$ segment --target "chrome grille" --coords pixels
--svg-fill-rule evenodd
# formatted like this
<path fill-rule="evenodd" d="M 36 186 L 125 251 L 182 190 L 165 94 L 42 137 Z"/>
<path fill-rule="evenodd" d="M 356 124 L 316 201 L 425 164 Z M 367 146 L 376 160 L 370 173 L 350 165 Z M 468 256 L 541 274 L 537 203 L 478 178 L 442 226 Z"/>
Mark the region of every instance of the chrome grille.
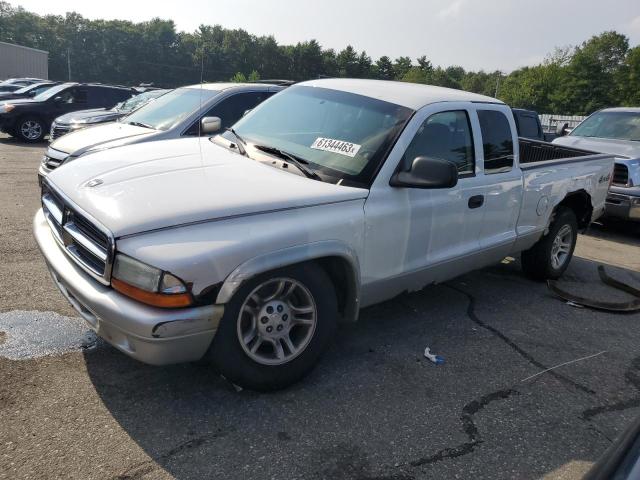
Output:
<path fill-rule="evenodd" d="M 614 171 L 612 183 L 618 185 L 622 185 L 626 186 L 629 182 L 628 169 L 626 165 L 618 163 L 614 163 Z"/>
<path fill-rule="evenodd" d="M 53 124 L 50 131 L 50 140 L 54 140 L 70 132 L 70 126 L 66 125 Z"/>
<path fill-rule="evenodd" d="M 114 239 L 108 230 L 97 223 L 87 214 L 83 212 L 60 194 L 52 189 L 45 181 L 42 187 L 42 204 L 44 213 L 55 237 L 58 242 L 72 259 L 83 269 L 103 284 L 109 284 L 114 247 Z"/>

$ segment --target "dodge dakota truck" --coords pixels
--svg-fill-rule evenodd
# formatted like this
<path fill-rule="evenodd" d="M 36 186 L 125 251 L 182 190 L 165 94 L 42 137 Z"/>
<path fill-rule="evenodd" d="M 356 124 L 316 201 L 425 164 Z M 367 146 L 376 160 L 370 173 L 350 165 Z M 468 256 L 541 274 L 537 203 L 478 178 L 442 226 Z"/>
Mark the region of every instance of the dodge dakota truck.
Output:
<path fill-rule="evenodd" d="M 346 79 L 322 79 L 294 85 L 261 104 L 224 133 L 210 138 L 180 139 L 128 146 L 94 153 L 54 170 L 42 181 L 42 207 L 33 219 L 35 236 L 57 286 L 96 333 L 129 356 L 154 365 L 203 360 L 235 384 L 258 391 L 283 388 L 302 378 L 314 365 L 334 334 L 337 320 L 355 321 L 361 308 L 459 275 L 521 252 L 524 272 L 537 279 L 558 278 L 570 262 L 578 233 L 602 213 L 613 169 L 613 156 L 528 140 L 518 140 L 511 108 L 496 99 L 455 90 L 407 83 Z"/>

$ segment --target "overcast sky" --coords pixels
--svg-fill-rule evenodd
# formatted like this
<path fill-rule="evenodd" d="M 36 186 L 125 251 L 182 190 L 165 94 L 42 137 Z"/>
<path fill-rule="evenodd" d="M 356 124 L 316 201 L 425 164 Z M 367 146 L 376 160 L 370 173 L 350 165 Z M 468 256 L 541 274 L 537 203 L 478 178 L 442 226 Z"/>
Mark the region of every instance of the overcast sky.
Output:
<path fill-rule="evenodd" d="M 507 72 L 520 66 L 538 63 L 557 46 L 575 45 L 595 34 L 612 29 L 627 35 L 633 45 L 640 44 L 640 0 L 398 0 L 385 2 L 366 0 L 216 0 L 212 1 L 198 0 L 165 2 L 136 0 L 110 0 L 106 3 L 81 0 L 9 0 L 13 4 L 39 14 L 63 14 L 68 11 L 75 11 L 89 18 L 126 19 L 140 22 L 155 17 L 174 20 L 180 30 L 193 31 L 201 24 L 219 24 L 228 28 L 242 28 L 253 34 L 274 36 L 280 43 L 288 44 L 315 38 L 325 48 L 343 49 L 349 43 L 359 50 L 365 50 L 375 61 L 380 55 L 418 57 L 424 54 L 436 65 L 461 65 L 467 69 L 503 70 Z"/>

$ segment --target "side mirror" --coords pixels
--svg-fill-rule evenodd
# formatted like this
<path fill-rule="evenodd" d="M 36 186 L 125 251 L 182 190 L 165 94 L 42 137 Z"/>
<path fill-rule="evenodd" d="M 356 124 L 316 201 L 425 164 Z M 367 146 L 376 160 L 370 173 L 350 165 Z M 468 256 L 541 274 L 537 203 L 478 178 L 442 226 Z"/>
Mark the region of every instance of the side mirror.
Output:
<path fill-rule="evenodd" d="M 394 187 L 420 188 L 427 189 L 435 189 L 452 188 L 457 184 L 458 178 L 458 173 L 456 165 L 450 161 L 441 159 L 422 156 L 418 156 L 413 161 L 409 171 L 398 171 L 391 178 L 390 185 Z"/>
<path fill-rule="evenodd" d="M 562 136 L 566 136 L 571 130 L 569 129 L 569 125 L 570 124 L 566 123 L 563 125 L 558 125 L 556 132 L 557 136 L 562 137 Z"/>
<path fill-rule="evenodd" d="M 36 94 L 37 93 L 33 90 L 28 92 L 27 93 L 27 97 L 34 97 Z"/>
<path fill-rule="evenodd" d="M 220 117 L 203 117 L 201 120 L 201 133 L 214 133 L 219 131 L 222 126 Z"/>
<path fill-rule="evenodd" d="M 245 110 L 242 116 L 244 117 L 245 116 L 252 111 L 252 109 L 248 109 L 246 110 Z"/>
<path fill-rule="evenodd" d="M 63 100 L 61 96 L 57 96 L 53 98 L 53 102 L 57 105 L 59 105 L 61 104 Z"/>

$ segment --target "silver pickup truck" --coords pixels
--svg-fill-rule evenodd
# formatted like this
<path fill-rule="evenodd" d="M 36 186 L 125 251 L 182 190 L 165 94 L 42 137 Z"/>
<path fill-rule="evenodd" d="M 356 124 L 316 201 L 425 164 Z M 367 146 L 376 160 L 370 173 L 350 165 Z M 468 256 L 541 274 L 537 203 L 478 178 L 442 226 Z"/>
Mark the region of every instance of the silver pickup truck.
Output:
<path fill-rule="evenodd" d="M 614 173 L 610 190 L 606 202 L 605 216 L 631 221 L 640 222 L 640 108 L 626 108 L 622 107 L 605 109 L 594 113 L 582 122 L 567 136 L 555 139 L 553 143 L 570 147 L 587 149 L 599 152 L 604 152 L 615 155 Z"/>
<path fill-rule="evenodd" d="M 359 309 L 496 262 L 522 251 L 523 270 L 536 279 L 556 278 L 564 272 L 572 256 L 578 231 L 602 214 L 613 168 L 613 156 L 518 139 L 510 107 L 495 99 L 461 91 L 405 83 L 344 79 L 328 79 L 300 83 L 272 97 L 241 119 L 233 128 L 212 138 L 183 139 L 128 146 L 91 154 L 54 171 L 42 181 L 42 208 L 34 218 L 34 233 L 57 286 L 94 330 L 121 351 L 144 362 L 157 365 L 206 359 L 224 376 L 242 387 L 260 390 L 282 388 L 300 379 L 312 368 L 335 331 L 337 320 L 356 320 Z"/>

